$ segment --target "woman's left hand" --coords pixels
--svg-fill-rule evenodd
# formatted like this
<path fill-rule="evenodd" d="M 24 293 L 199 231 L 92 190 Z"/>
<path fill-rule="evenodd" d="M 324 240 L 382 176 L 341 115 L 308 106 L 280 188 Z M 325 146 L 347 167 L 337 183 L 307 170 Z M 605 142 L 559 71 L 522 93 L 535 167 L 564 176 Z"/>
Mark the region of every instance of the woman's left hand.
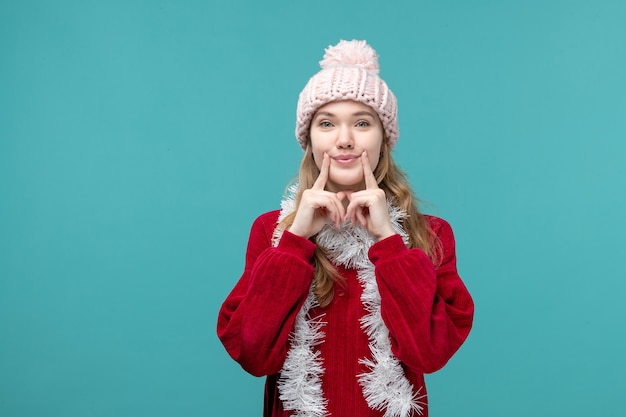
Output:
<path fill-rule="evenodd" d="M 371 167 L 367 154 L 365 150 L 361 156 L 365 185 L 365 189 L 357 192 L 346 192 L 349 202 L 346 211 L 345 218 L 349 219 L 354 224 L 358 221 L 363 227 L 367 228 L 377 241 L 387 238 L 395 233 L 390 221 L 385 192 L 379 188 Z"/>

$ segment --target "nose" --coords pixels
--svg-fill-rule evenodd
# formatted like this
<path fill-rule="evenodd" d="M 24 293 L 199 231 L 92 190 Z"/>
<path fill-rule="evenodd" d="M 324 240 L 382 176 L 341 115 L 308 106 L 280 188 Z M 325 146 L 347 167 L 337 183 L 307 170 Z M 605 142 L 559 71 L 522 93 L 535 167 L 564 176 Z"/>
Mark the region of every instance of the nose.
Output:
<path fill-rule="evenodd" d="M 354 143 L 352 133 L 349 128 L 345 126 L 338 130 L 336 144 L 337 148 L 342 149 L 353 149 Z"/>

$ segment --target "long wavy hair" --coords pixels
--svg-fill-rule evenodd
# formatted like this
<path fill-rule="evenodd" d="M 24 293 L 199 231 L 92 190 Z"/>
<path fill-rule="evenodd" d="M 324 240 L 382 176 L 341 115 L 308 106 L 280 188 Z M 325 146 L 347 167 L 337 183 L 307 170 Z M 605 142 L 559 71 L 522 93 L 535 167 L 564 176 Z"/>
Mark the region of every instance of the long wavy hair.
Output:
<path fill-rule="evenodd" d="M 418 211 L 418 201 L 409 185 L 406 175 L 398 168 L 392 158 L 386 138 L 384 138 L 379 161 L 373 172 L 380 188 L 384 190 L 388 198 L 407 213 L 406 219 L 402 222 L 402 226 L 408 235 L 408 247 L 423 249 L 436 266 L 441 261 L 441 246 L 427 219 Z M 326 255 L 324 248 L 318 245 L 315 251 L 313 259 L 314 271 L 314 293 L 320 306 L 325 307 L 333 300 L 335 282 L 343 285 L 343 279 Z M 320 172 L 314 161 L 310 142 L 305 151 L 300 167 L 298 176 L 295 180 L 297 187 L 295 195 L 295 210 L 284 218 L 278 225 L 279 230 L 287 230 L 292 224 L 301 200 L 303 191 L 312 187 Z M 315 242 L 316 235 L 310 238 Z"/>

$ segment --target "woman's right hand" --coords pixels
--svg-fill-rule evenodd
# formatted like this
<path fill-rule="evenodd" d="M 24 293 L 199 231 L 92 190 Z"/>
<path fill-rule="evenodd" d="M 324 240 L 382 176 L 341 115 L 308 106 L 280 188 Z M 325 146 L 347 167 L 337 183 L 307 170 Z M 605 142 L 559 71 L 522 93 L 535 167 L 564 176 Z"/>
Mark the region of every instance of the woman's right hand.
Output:
<path fill-rule="evenodd" d="M 338 229 L 345 216 L 345 209 L 342 202 L 346 197 L 344 192 L 335 193 L 324 190 L 329 177 L 330 159 L 329 155 L 324 153 L 323 160 L 319 175 L 314 184 L 311 188 L 304 191 L 295 217 L 291 226 L 288 230 L 293 234 L 307 238 L 307 239 L 319 232 L 330 219 Z"/>

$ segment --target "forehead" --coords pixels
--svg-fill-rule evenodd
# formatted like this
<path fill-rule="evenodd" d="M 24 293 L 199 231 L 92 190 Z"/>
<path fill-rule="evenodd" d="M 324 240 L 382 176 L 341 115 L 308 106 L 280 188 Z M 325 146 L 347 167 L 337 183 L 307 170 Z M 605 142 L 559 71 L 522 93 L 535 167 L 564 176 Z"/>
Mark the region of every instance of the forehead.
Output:
<path fill-rule="evenodd" d="M 316 111 L 315 116 L 321 113 L 337 115 L 352 115 L 357 113 L 361 114 L 368 113 L 373 116 L 377 116 L 376 112 L 369 106 L 360 102 L 349 100 L 342 100 L 328 103 L 322 106 Z"/>

